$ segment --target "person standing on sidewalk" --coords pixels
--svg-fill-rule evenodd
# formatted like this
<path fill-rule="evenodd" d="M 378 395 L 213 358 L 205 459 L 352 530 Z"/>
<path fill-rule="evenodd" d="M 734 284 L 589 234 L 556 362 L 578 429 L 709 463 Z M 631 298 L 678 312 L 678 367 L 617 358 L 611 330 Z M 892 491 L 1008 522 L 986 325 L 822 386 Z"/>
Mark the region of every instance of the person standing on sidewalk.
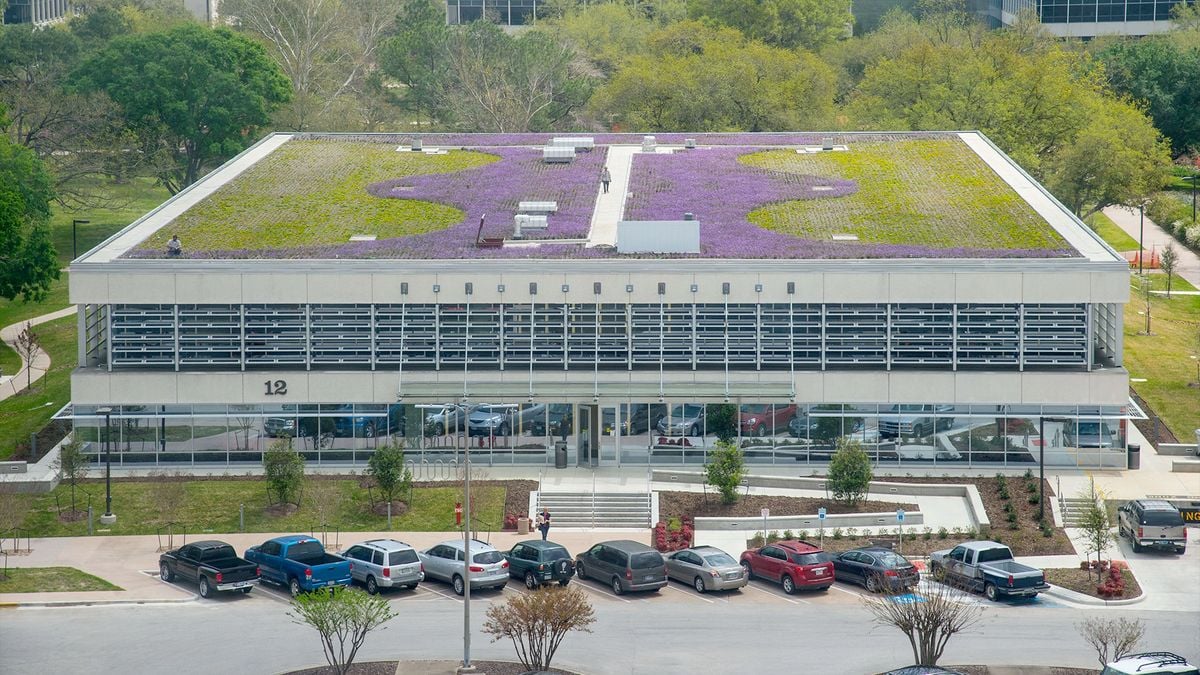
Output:
<path fill-rule="evenodd" d="M 547 539 L 551 521 L 551 515 L 547 509 L 543 508 L 542 512 L 537 515 L 536 522 L 537 529 L 541 532 L 542 541 Z"/>
<path fill-rule="evenodd" d="M 603 193 L 607 194 L 609 191 L 609 185 L 611 181 L 611 175 L 606 165 L 602 170 L 601 178 Z"/>

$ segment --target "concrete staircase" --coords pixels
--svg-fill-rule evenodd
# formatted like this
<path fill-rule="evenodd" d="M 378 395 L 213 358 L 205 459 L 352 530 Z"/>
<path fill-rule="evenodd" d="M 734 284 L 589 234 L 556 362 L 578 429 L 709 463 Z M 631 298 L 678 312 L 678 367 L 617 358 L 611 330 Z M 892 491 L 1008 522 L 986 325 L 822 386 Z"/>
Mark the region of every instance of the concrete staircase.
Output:
<path fill-rule="evenodd" d="M 550 512 L 552 527 L 578 527 L 649 528 L 651 516 L 650 495 L 646 493 L 630 492 L 597 493 L 593 496 L 591 492 L 539 492 L 535 511 L 539 512 L 544 508 Z"/>
<path fill-rule="evenodd" d="M 1091 505 L 1091 500 L 1086 498 L 1070 497 L 1061 497 L 1059 501 L 1062 514 L 1064 527 L 1078 527 L 1084 515 Z"/>

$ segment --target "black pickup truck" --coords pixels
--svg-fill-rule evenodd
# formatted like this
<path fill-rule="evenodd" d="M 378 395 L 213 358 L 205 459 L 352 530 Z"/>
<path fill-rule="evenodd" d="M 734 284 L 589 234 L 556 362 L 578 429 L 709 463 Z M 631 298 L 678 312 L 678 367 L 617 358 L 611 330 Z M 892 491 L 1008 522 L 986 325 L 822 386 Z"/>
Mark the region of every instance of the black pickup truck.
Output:
<path fill-rule="evenodd" d="M 200 597 L 209 598 L 217 591 L 240 591 L 247 594 L 258 583 L 260 574 L 258 566 L 238 557 L 234 548 L 225 542 L 210 540 L 185 545 L 178 549 L 165 552 L 160 557 L 160 576 L 164 581 L 171 582 L 177 577 L 198 583 Z"/>

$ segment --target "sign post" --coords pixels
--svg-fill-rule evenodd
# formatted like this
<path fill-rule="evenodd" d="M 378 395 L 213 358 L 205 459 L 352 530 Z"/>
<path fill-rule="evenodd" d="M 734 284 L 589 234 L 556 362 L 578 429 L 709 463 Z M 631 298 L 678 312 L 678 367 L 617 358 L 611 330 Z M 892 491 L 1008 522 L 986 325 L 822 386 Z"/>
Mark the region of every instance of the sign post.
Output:
<path fill-rule="evenodd" d="M 764 546 L 767 542 L 768 536 L 767 524 L 767 520 L 770 514 L 770 509 L 765 507 L 761 509 L 761 515 L 763 519 L 763 538 Z"/>
<path fill-rule="evenodd" d="M 823 533 L 824 521 L 826 517 L 827 512 L 825 507 L 819 507 L 818 511 L 819 527 L 820 545 L 823 549 Z"/>
<path fill-rule="evenodd" d="M 899 538 L 899 553 L 903 556 L 903 525 L 905 514 L 904 509 L 897 509 L 896 513 L 896 517 L 899 524 L 898 526 Z"/>

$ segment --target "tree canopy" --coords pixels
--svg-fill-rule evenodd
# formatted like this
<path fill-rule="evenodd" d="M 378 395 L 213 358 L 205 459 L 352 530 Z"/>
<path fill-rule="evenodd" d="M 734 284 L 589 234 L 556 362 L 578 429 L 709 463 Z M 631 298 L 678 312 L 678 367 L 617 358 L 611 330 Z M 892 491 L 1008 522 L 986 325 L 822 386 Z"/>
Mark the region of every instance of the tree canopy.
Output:
<path fill-rule="evenodd" d="M 1146 110 L 1160 131 L 1170 140 L 1173 152 L 1179 154 L 1191 149 L 1200 149 L 1200 43 L 1189 46 L 1169 36 L 1148 36 L 1134 40 L 1123 40 L 1116 42 L 1100 53 L 1108 79 L 1114 89 L 1146 104 Z"/>
<path fill-rule="evenodd" d="M 144 153 L 164 159 L 157 176 L 173 194 L 193 183 L 207 170 L 243 149 L 259 137 L 260 129 L 270 122 L 270 113 L 290 98 L 291 88 L 282 71 L 261 46 L 226 29 L 211 30 L 194 24 L 183 24 L 166 31 L 118 37 L 86 61 L 76 72 L 79 91 L 103 91 L 120 106 L 128 123 L 138 135 Z"/>
<path fill-rule="evenodd" d="M 53 198 L 50 176 L 40 160 L 31 150 L 13 143 L 7 136 L 0 135 L 0 252 L 0 297 L 12 299 L 19 295 L 25 300 L 40 300 L 48 292 L 50 283 L 59 277 L 57 257 L 49 236 L 46 222 L 50 214 L 50 203 Z M 3 108 L 0 104 L 0 123 L 5 119 Z"/>
<path fill-rule="evenodd" d="M 708 18 L 737 29 L 752 39 L 787 49 L 801 48 L 816 50 L 847 34 L 853 19 L 850 0 L 688 0 L 689 15 L 695 18 Z"/>

